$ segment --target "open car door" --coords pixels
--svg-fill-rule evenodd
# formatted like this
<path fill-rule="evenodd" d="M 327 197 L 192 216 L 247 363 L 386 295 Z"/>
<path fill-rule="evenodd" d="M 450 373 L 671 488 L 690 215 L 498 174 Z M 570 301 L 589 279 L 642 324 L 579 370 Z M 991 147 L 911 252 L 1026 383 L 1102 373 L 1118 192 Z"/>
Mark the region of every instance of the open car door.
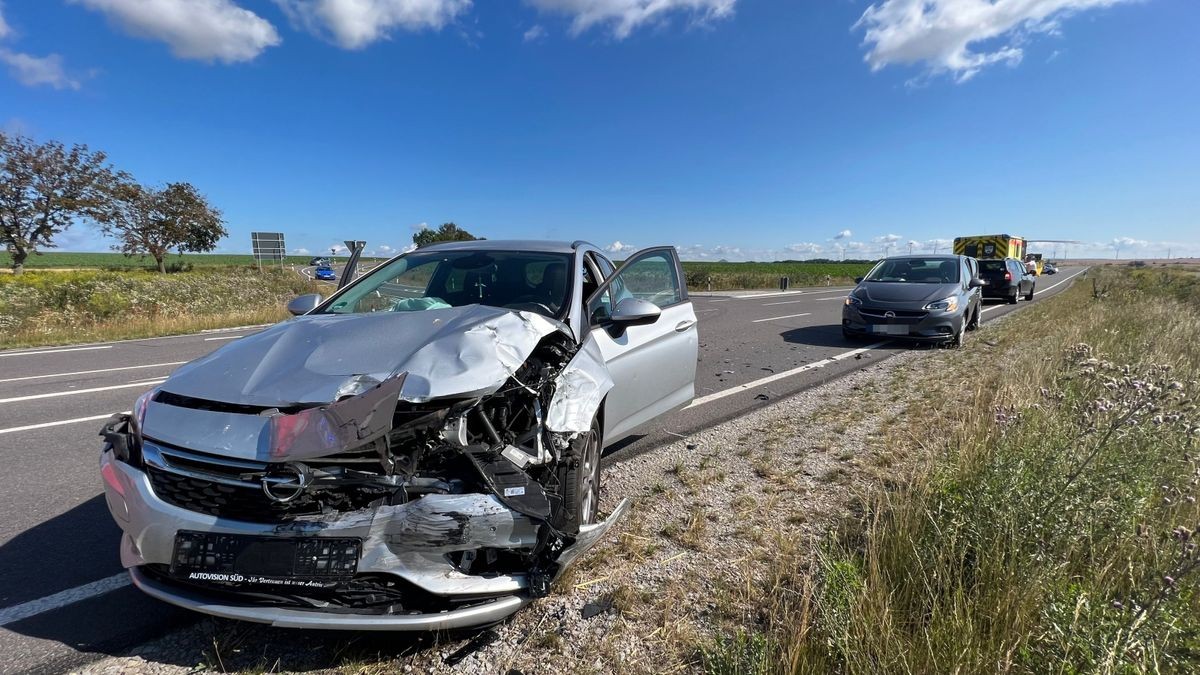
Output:
<path fill-rule="evenodd" d="M 698 350 L 697 319 L 687 291 L 677 253 L 673 247 L 657 247 L 637 252 L 602 283 L 587 301 L 590 338 L 597 342 L 614 384 L 607 396 L 604 409 L 604 443 L 610 444 L 628 435 L 639 426 L 693 400 Z"/>

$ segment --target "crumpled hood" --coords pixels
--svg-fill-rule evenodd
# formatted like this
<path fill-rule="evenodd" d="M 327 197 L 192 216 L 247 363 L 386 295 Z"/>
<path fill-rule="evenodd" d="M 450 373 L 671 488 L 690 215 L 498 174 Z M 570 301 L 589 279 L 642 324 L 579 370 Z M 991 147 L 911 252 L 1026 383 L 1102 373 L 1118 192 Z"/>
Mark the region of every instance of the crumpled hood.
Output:
<path fill-rule="evenodd" d="M 879 303 L 892 305 L 911 304 L 914 309 L 920 309 L 927 303 L 943 299 L 955 294 L 959 288 L 958 284 L 896 283 L 885 282 L 862 282 L 853 293 L 865 302 Z"/>
<path fill-rule="evenodd" d="M 353 376 L 366 375 L 382 381 L 391 375 L 407 372 L 400 399 L 416 402 L 452 395 L 477 395 L 496 390 L 528 357 L 541 338 L 557 330 L 568 330 L 563 324 L 534 313 L 518 312 L 478 305 L 412 312 L 382 312 L 366 314 L 322 314 L 297 317 L 228 344 L 178 369 L 160 387 L 168 392 L 202 399 L 255 406 L 280 407 L 333 402 L 340 388 Z"/>

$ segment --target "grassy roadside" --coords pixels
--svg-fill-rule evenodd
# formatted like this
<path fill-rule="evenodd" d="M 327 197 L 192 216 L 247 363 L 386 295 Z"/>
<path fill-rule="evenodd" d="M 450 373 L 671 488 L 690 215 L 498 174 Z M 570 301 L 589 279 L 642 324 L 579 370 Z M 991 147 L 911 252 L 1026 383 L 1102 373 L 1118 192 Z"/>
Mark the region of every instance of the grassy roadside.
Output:
<path fill-rule="evenodd" d="M 146 337 L 186 333 L 206 329 L 273 322 L 286 318 L 285 303 L 293 296 L 318 289 L 293 272 L 268 271 L 261 272 L 242 268 L 214 268 L 167 274 L 144 271 L 75 271 L 69 272 L 31 271 L 19 276 L 0 275 L 0 348 L 22 347 Z"/>
<path fill-rule="evenodd" d="M 886 471 L 859 501 L 858 514 L 825 541 L 811 568 L 800 552 L 782 551 L 756 598 L 764 608 L 761 618 L 704 646 L 703 669 L 716 673 L 799 672 L 1193 672 L 1200 667 L 1200 562 L 1193 536 L 1200 520 L 1200 420 L 1194 400 L 1200 392 L 1200 276 L 1189 270 L 1094 270 L 1060 296 L 1031 308 L 988 330 L 961 352 L 934 356 L 918 371 L 898 371 L 889 387 L 906 397 L 906 411 L 883 431 L 885 445 L 914 469 Z"/>

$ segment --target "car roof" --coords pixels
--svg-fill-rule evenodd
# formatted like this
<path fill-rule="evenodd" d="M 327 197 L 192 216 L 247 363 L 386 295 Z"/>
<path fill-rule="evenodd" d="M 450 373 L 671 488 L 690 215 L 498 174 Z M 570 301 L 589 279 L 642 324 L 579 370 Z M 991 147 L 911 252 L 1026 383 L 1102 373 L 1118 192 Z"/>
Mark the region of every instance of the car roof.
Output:
<path fill-rule="evenodd" d="M 580 245 L 591 245 L 581 241 L 572 242 L 539 240 L 475 240 L 467 241 L 441 242 L 420 248 L 423 250 L 458 251 L 517 251 L 567 253 L 573 253 Z"/>

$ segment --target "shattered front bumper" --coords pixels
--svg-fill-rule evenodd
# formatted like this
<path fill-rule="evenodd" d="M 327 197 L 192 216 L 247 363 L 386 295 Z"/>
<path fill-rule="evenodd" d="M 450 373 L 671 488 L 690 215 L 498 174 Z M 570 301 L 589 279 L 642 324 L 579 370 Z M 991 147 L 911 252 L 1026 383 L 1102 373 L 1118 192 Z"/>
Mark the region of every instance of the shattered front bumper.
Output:
<path fill-rule="evenodd" d="M 513 549 L 530 548 L 536 544 L 537 528 L 528 518 L 507 508 L 490 494 L 430 495 L 389 509 L 386 517 L 349 514 L 327 520 L 277 524 L 250 523 L 207 515 L 173 506 L 157 497 L 145 472 L 116 459 L 111 451 L 105 451 L 100 462 L 108 507 L 123 532 L 120 551 L 123 566 L 129 569 L 133 583 L 149 595 L 178 606 L 212 615 L 288 627 L 358 630 L 438 630 L 485 625 L 508 617 L 530 601 L 530 580 L 525 573 L 487 576 L 464 574 L 447 559 L 446 553 L 489 547 Z M 359 538 L 363 544 L 357 574 L 392 575 L 430 595 L 453 602 L 461 601 L 461 607 L 428 612 L 358 613 L 342 608 L 332 611 L 274 605 L 237 598 L 237 594 L 215 589 L 211 594 L 199 587 L 175 582 L 151 571 L 171 565 L 176 535 L 179 530 L 263 536 Z M 628 510 L 627 499 L 603 522 L 582 527 L 578 536 L 557 557 L 559 572 L 596 543 Z"/>

